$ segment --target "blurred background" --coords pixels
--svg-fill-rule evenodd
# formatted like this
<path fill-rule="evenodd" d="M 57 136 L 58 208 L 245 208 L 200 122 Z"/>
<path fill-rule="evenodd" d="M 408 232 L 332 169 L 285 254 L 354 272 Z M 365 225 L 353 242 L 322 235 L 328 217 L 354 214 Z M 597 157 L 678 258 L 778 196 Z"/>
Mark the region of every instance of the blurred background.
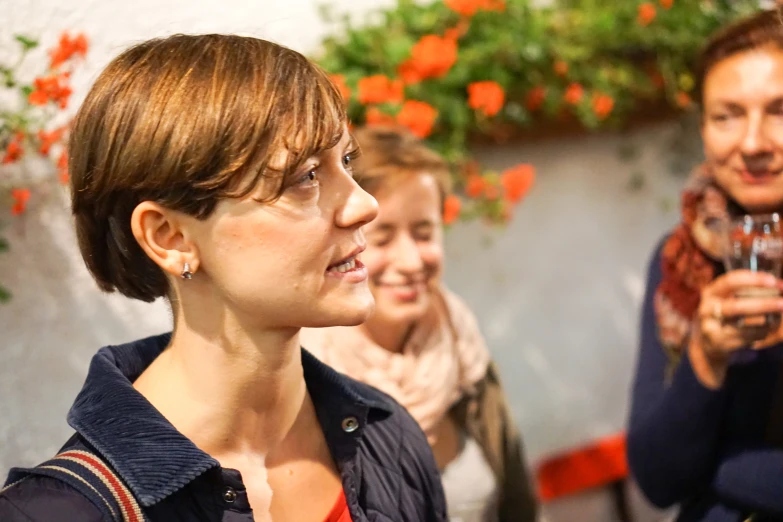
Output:
<path fill-rule="evenodd" d="M 710 30 L 760 3 L 683 0 L 603 2 L 590 0 L 481 2 L 470 1 L 298 0 L 135 0 L 0 0 L 0 68 L 6 87 L 0 87 L 0 202 L 0 280 L 6 300 L 0 306 L 0 471 L 15 465 L 32 465 L 52 455 L 71 433 L 64 416 L 82 383 L 91 357 L 101 345 L 120 343 L 170 329 L 170 313 L 165 302 L 146 304 L 98 292 L 78 255 L 67 206 L 66 172 L 60 161 L 67 123 L 97 75 L 112 57 L 134 42 L 175 33 L 238 33 L 273 40 L 316 58 L 342 87 L 355 123 L 393 120 L 411 127 L 453 162 L 460 204 L 447 233 L 446 281 L 475 311 L 503 377 L 545 505 L 544 518 L 552 522 L 624 520 L 617 501 L 628 500 L 636 520 L 664 520 L 670 514 L 653 511 L 625 479 L 623 432 L 636 349 L 638 318 L 648 255 L 678 218 L 678 196 L 689 169 L 701 159 L 697 116 L 690 101 L 689 62 Z M 504 170 L 524 165 L 528 182 L 513 197 L 502 197 Z M 21 115 L 30 139 L 12 133 Z"/>

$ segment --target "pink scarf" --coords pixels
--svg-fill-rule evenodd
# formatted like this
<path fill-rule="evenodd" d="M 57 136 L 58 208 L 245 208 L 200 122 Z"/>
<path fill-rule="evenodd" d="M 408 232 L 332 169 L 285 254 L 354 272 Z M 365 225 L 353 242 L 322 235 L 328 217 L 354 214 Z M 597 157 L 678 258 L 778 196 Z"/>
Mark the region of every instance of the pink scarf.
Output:
<path fill-rule="evenodd" d="M 435 428 L 453 405 L 478 382 L 485 377 L 490 360 L 490 355 L 473 314 L 462 300 L 442 286 L 436 294 L 430 314 L 414 329 L 400 354 L 389 352 L 369 339 L 359 327 L 338 327 L 302 330 L 300 337 L 302 346 L 328 365 L 353 378 L 375 387 L 391 396 L 409 411 L 432 442 Z"/>

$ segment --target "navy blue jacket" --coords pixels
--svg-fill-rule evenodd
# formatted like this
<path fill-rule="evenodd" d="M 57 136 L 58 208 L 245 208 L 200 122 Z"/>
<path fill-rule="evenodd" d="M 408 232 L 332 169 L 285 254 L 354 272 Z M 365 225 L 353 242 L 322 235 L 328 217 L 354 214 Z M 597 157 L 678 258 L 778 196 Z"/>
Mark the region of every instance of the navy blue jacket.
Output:
<path fill-rule="evenodd" d="M 209 521 L 220 522 L 251 522 L 253 518 L 239 471 L 224 468 L 180 433 L 132 387 L 132 383 L 167 346 L 171 335 L 165 334 L 124 345 L 104 347 L 93 357 L 85 384 L 68 414 L 68 421 L 77 433 L 64 447 L 87 448 L 101 455 L 124 481 L 137 499 L 151 522 Z M 445 522 L 447 518 L 441 479 L 427 440 L 418 425 L 404 409 L 386 395 L 334 371 L 303 350 L 302 359 L 305 379 L 328 445 L 339 470 L 353 522 Z M 29 478 L 0 494 L 0 520 L 4 522 L 105 522 L 97 508 L 73 489 L 55 479 L 35 476 Z M 359 428 L 350 432 L 343 431 L 343 421 L 350 417 L 358 419 Z M 230 503 L 225 500 L 227 487 L 237 492 Z M 8 483 L 16 481 L 12 470 Z"/>
<path fill-rule="evenodd" d="M 655 291 L 662 279 L 660 245 L 651 260 L 642 315 L 640 349 L 633 392 L 630 422 L 627 437 L 629 465 L 642 490 L 653 503 L 661 507 L 680 505 L 679 522 L 743 522 L 751 514 L 756 514 L 754 521 L 783 521 L 783 449 L 773 446 L 766 441 L 771 409 L 778 385 L 783 349 L 780 345 L 759 351 L 743 350 L 735 354 L 722 387 L 716 391 L 704 387 L 697 378 L 687 356 L 683 355 L 669 383 L 664 379 L 669 361 L 659 340 L 653 303 Z"/>

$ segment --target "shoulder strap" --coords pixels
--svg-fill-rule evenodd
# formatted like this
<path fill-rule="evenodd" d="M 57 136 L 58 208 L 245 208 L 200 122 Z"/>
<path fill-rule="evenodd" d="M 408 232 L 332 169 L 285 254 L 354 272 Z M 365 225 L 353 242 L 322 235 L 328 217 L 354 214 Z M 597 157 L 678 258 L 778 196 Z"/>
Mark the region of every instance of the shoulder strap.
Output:
<path fill-rule="evenodd" d="M 11 471 L 11 481 L 0 493 L 20 483 L 26 478 L 34 475 L 45 476 L 57 479 L 71 486 L 88 499 L 107 517 L 116 522 L 145 522 L 145 518 L 137 501 L 133 495 L 109 466 L 94 453 L 79 449 L 70 449 L 60 453 L 53 458 L 33 468 L 23 469 L 16 468 Z"/>

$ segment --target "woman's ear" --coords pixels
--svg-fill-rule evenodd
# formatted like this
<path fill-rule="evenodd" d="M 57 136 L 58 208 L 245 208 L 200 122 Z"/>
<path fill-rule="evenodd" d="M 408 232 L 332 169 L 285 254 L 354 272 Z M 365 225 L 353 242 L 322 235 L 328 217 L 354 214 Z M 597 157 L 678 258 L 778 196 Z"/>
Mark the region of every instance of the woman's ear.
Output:
<path fill-rule="evenodd" d="M 190 240 L 187 228 L 187 219 L 182 213 L 174 211 L 154 202 L 145 201 L 138 204 L 131 215 L 131 230 L 136 240 L 147 255 L 151 259 L 163 270 L 173 276 L 181 276 L 186 270 L 193 274 L 198 270 L 198 251 L 194 242 Z"/>

